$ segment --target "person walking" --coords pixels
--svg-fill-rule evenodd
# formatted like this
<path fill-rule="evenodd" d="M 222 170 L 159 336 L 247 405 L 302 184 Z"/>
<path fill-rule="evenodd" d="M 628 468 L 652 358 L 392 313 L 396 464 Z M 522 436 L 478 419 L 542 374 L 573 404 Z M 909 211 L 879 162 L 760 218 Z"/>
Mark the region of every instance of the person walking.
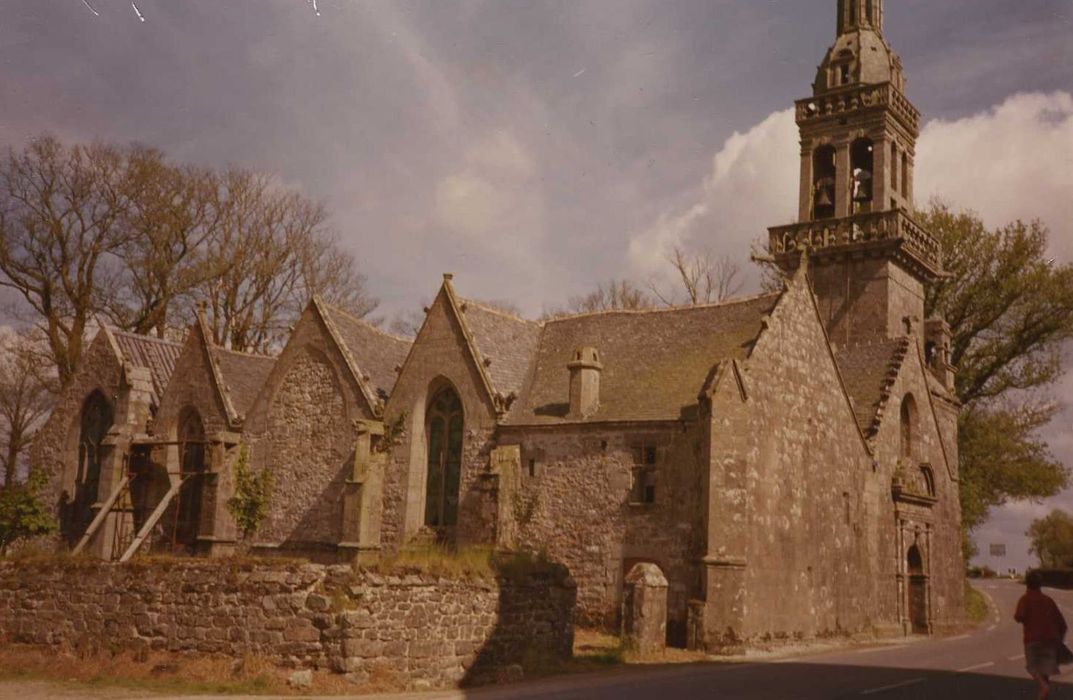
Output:
<path fill-rule="evenodd" d="M 1046 700 L 1050 693 L 1050 678 L 1058 674 L 1059 650 L 1067 630 L 1067 624 L 1061 612 L 1053 599 L 1041 592 L 1042 576 L 1038 571 L 1030 571 L 1026 577 L 1026 592 L 1019 600 L 1014 617 L 1015 621 L 1023 625 L 1023 638 L 1025 650 L 1026 669 L 1039 686 L 1039 700 Z"/>

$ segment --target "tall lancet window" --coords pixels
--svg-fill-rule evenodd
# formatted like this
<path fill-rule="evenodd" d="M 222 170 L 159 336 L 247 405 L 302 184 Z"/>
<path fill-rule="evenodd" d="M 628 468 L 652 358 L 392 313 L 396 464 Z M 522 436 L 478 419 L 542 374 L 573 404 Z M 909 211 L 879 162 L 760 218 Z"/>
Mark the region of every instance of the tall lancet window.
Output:
<path fill-rule="evenodd" d="M 430 403 L 427 412 L 426 433 L 428 441 L 428 448 L 425 525 L 433 528 L 450 528 L 457 525 L 460 484 L 463 432 L 463 413 L 461 401 L 456 393 L 450 388 L 445 388 L 436 394 Z"/>

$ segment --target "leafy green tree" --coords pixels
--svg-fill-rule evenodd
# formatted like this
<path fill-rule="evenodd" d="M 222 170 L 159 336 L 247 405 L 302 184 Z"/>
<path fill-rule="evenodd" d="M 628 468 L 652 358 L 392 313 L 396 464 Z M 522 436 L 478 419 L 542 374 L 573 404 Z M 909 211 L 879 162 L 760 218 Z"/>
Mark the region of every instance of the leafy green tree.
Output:
<path fill-rule="evenodd" d="M 42 496 L 47 485 L 47 475 L 37 470 L 31 470 L 29 478 L 24 482 L 14 482 L 6 484 L 0 490 L 0 555 L 6 554 L 9 547 L 18 540 L 49 534 L 55 531 L 57 526 L 50 509 Z"/>
<path fill-rule="evenodd" d="M 1030 552 L 1038 556 L 1041 564 L 1044 568 L 1073 568 L 1073 515 L 1056 508 L 1048 515 L 1032 522 L 1026 534 L 1031 540 Z"/>
<path fill-rule="evenodd" d="M 1073 337 L 1073 265 L 1057 263 L 1047 250 L 1049 232 L 1041 222 L 1014 222 L 996 230 L 988 229 L 974 212 L 956 211 L 938 201 L 918 218 L 939 238 L 950 277 L 927 289 L 927 315 L 940 314 L 950 323 L 953 333 L 951 359 L 957 368 L 956 393 L 964 407 L 959 423 L 962 520 L 967 533 L 984 521 L 990 509 L 1012 499 L 1035 499 L 1054 495 L 1069 483 L 1069 468 L 1056 460 L 1037 432 L 1053 418 L 1056 408 L 1045 393 L 1063 373 L 1061 355 L 1064 343 Z"/>
<path fill-rule="evenodd" d="M 234 518 L 241 533 L 247 538 L 255 532 L 266 518 L 274 487 L 272 475 L 267 469 L 254 473 L 249 466 L 247 448 L 243 446 L 233 468 L 235 483 L 234 495 L 227 501 L 227 509 Z"/>

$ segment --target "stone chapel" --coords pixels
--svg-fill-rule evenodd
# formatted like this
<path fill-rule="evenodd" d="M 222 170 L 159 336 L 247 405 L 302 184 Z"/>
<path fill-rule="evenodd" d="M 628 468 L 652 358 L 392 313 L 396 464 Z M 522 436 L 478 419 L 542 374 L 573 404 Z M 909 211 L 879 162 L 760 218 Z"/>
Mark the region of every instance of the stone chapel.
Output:
<path fill-rule="evenodd" d="M 762 640 L 871 632 L 892 635 L 949 631 L 963 618 L 955 372 L 949 364 L 950 329 L 941 318 L 925 318 L 924 287 L 944 274 L 938 241 L 913 219 L 913 167 L 920 115 L 906 97 L 902 64 L 883 36 L 883 0 L 838 0 L 837 36 L 817 72 L 811 95 L 795 103 L 801 141 L 799 221 L 769 229 L 769 259 L 784 275 L 781 290 L 718 304 L 652 310 L 587 313 L 535 322 L 460 297 L 447 274 L 414 340 L 395 337 L 317 299 L 312 300 L 277 357 L 259 357 L 216 347 L 200 318 L 181 345 L 102 328 L 34 446 L 33 464 L 50 474 L 66 547 L 114 560 L 152 549 L 214 557 L 247 547 L 254 552 L 360 563 L 411 545 L 537 550 L 568 567 L 578 586 L 578 620 L 613 628 L 621 615 L 624 580 L 637 563 L 653 564 L 668 582 L 667 639 L 672 644 L 719 652 Z M 226 507 L 238 464 L 272 472 L 275 490 L 264 526 L 243 540 Z"/>

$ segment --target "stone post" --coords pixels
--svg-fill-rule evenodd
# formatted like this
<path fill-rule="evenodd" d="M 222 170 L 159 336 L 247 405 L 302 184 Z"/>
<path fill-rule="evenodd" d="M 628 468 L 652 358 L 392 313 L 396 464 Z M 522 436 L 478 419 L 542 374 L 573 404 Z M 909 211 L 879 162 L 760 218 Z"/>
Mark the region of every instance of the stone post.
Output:
<path fill-rule="evenodd" d="M 348 559 L 359 563 L 376 558 L 380 548 L 380 521 L 378 508 L 382 492 L 384 455 L 375 449 L 374 437 L 383 437 L 384 425 L 381 421 L 359 420 L 354 422 L 357 433 L 352 474 L 344 486 L 342 536 L 338 546 L 341 552 L 345 552 Z"/>
<path fill-rule="evenodd" d="M 645 655 L 662 652 L 666 647 L 666 627 L 668 607 L 668 582 L 657 565 L 650 563 L 639 563 L 632 568 L 625 580 L 622 620 L 622 635 L 640 654 Z"/>
<path fill-rule="evenodd" d="M 507 445 L 493 448 L 490 459 L 491 472 L 498 477 L 497 505 L 495 542 L 497 548 L 510 550 L 515 548 L 517 543 L 518 527 L 515 511 L 515 503 L 520 487 L 521 454 L 519 445 Z"/>

